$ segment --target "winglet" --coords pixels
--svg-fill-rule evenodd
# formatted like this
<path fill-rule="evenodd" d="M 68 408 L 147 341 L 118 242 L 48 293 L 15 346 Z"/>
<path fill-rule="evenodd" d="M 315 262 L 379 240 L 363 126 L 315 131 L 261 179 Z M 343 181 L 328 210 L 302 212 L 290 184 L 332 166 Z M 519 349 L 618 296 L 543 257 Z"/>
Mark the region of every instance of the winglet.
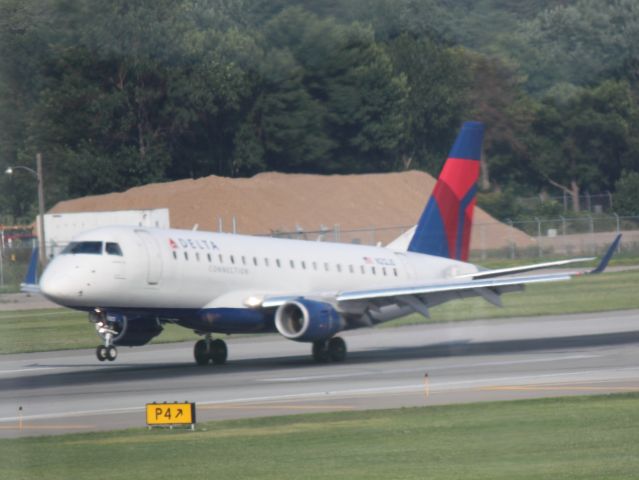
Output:
<path fill-rule="evenodd" d="M 29 263 L 27 272 L 23 282 L 20 286 L 21 292 L 28 293 L 36 293 L 40 291 L 37 278 L 37 268 L 39 256 L 39 250 L 37 246 L 32 251 Z"/>
<path fill-rule="evenodd" d="M 602 258 L 597 267 L 590 271 L 589 274 L 598 274 L 603 272 L 606 268 L 610 260 L 616 251 L 621 240 L 622 234 L 618 234 L 614 240 L 609 247 L 605 254 Z"/>

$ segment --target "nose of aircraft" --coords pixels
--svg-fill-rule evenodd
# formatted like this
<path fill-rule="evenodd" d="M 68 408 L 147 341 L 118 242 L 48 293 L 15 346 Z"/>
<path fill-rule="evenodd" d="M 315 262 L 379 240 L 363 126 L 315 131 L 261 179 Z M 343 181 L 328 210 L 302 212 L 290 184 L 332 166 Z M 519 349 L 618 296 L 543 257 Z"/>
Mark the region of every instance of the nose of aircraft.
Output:
<path fill-rule="evenodd" d="M 65 274 L 57 269 L 53 263 L 46 268 L 41 277 L 39 284 L 41 293 L 53 302 L 63 305 L 68 298 L 72 295 L 71 291 L 72 287 L 70 280 Z"/>

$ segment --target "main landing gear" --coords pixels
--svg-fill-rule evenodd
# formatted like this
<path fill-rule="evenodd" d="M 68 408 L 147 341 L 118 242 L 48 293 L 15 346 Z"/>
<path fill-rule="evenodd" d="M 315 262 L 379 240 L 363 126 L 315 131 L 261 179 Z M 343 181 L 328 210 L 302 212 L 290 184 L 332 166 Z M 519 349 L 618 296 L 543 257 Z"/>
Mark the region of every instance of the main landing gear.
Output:
<path fill-rule="evenodd" d="M 337 362 L 341 362 L 345 360 L 347 353 L 347 349 L 346 342 L 340 337 L 335 337 L 328 340 L 313 342 L 312 353 L 314 360 L 319 363 L 326 363 L 330 361 Z"/>
<path fill-rule="evenodd" d="M 222 339 L 212 339 L 210 334 L 207 334 L 204 339 L 197 341 L 194 346 L 194 357 L 197 364 L 203 366 L 210 364 L 208 363 L 218 364 L 222 364 L 226 363 L 228 352 L 226 344 Z"/>

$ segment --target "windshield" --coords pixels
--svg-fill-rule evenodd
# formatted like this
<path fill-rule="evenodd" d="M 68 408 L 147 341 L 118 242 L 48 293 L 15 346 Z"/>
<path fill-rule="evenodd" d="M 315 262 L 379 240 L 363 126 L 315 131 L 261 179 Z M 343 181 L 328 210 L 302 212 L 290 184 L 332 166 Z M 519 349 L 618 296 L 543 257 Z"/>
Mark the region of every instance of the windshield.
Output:
<path fill-rule="evenodd" d="M 107 242 L 106 245 L 105 250 L 107 254 L 112 255 L 123 256 L 123 254 L 119 244 L 110 242 Z"/>
<path fill-rule="evenodd" d="M 102 250 L 103 242 L 95 241 L 84 241 L 80 242 L 71 242 L 62 252 L 62 254 L 95 254 L 99 255 L 102 254 Z"/>

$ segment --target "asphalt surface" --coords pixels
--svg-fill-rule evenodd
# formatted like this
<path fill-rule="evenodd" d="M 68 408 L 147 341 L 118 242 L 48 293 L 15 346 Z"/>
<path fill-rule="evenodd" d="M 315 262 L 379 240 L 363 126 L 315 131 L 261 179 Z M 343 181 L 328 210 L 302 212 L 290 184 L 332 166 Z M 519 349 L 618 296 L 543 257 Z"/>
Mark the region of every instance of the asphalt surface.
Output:
<path fill-rule="evenodd" d="M 92 350 L 85 350 L 0 356 L 0 438 L 113 429 L 145 426 L 144 405 L 151 402 L 178 401 L 197 402 L 197 421 L 300 413 L 402 407 L 581 394 L 596 394 L 639 390 L 639 310 L 615 312 L 468 322 L 385 329 L 360 330 L 343 334 L 349 345 L 349 358 L 342 364 L 315 364 L 310 357 L 310 346 L 289 341 L 277 336 L 234 338 L 229 340 L 229 362 L 223 366 L 197 367 L 192 360 L 192 344 L 187 343 L 121 348 L 116 363 L 98 363 Z"/>

